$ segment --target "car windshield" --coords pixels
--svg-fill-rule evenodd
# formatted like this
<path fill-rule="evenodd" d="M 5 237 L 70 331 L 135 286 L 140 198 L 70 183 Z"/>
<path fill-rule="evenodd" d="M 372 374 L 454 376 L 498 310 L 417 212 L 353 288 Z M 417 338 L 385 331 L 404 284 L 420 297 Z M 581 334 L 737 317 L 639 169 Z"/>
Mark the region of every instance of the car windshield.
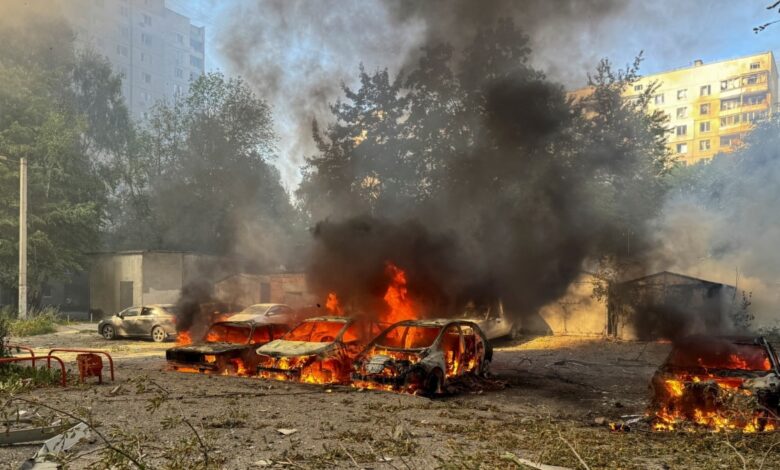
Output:
<path fill-rule="evenodd" d="M 423 349 L 431 346 L 441 331 L 441 327 L 437 326 L 419 326 L 397 325 L 386 332 L 382 337 L 378 339 L 376 345 L 380 347 L 399 349 Z"/>
<path fill-rule="evenodd" d="M 269 307 L 261 305 L 253 305 L 246 308 L 239 313 L 241 314 L 245 314 L 254 316 L 261 315 L 265 314 Z"/>
<path fill-rule="evenodd" d="M 771 371 L 771 363 L 765 348 L 761 345 L 732 343 L 725 341 L 686 344 L 675 347 L 667 360 L 667 365 L 676 368 L 696 368 L 754 371 Z"/>
<path fill-rule="evenodd" d="M 245 325 L 226 323 L 217 323 L 210 327 L 205 337 L 206 342 L 212 343 L 219 342 L 224 342 L 238 344 L 246 344 L 249 340 L 251 327 L 249 325 Z"/>
<path fill-rule="evenodd" d="M 331 342 L 335 340 L 343 328 L 345 327 L 346 323 L 333 321 L 314 321 L 302 323 L 286 334 L 283 338 L 285 340 L 294 341 L 317 342 Z"/>

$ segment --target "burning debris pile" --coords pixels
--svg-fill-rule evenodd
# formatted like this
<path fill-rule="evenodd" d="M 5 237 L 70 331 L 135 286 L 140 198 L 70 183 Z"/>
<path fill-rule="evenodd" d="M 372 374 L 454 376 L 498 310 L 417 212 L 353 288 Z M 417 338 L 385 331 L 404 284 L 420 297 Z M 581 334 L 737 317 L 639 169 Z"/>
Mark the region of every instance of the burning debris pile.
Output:
<path fill-rule="evenodd" d="M 650 410 L 654 430 L 668 430 L 685 429 L 690 426 L 701 427 L 716 431 L 739 430 L 745 432 L 773 431 L 777 429 L 780 409 L 780 376 L 775 353 L 764 338 L 733 338 L 697 337 L 687 337 L 675 344 L 670 355 L 653 378 L 652 383 L 653 397 Z"/>

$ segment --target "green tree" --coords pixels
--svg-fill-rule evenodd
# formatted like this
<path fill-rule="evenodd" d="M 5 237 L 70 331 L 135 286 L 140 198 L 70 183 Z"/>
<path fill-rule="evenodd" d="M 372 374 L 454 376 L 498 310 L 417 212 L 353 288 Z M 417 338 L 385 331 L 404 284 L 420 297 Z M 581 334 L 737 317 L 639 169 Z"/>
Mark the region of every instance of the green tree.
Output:
<path fill-rule="evenodd" d="M 32 303 L 36 301 L 44 282 L 84 269 L 85 254 L 99 248 L 107 200 L 114 182 L 110 168 L 112 157 L 122 147 L 120 135 L 126 127 L 127 115 L 119 93 L 119 79 L 113 75 L 107 62 L 90 53 L 77 54 L 74 48 L 74 35 L 64 20 L 55 14 L 36 14 L 29 9 L 21 8 L 17 13 L 0 19 L 0 39 L 4 44 L 0 59 L 0 154 L 16 159 L 28 158 L 28 280 Z M 3 161 L 0 165 L 0 283 L 8 287 L 15 286 L 17 278 L 18 220 L 18 168 Z"/>
<path fill-rule="evenodd" d="M 314 138 L 320 154 L 307 159 L 303 172 L 303 180 L 297 194 L 302 198 L 304 211 L 315 219 L 326 217 L 336 208 L 344 215 L 364 212 L 390 214 L 405 210 L 405 204 L 414 199 L 417 186 L 414 174 L 413 156 L 407 153 L 404 144 L 401 121 L 406 109 L 406 101 L 399 93 L 401 86 L 400 78 L 392 79 L 386 69 L 368 75 L 361 65 L 359 78 L 361 86 L 355 91 L 344 85 L 345 101 L 339 101 L 331 106 L 334 121 L 323 132 L 314 122 Z"/>
<path fill-rule="evenodd" d="M 117 227 L 116 234 L 121 246 L 186 250 L 253 257 L 261 264 L 282 262 L 289 246 L 290 230 L 298 222 L 287 193 L 282 186 L 278 172 L 270 163 L 275 157 L 275 138 L 270 108 L 239 79 L 227 79 L 220 73 L 209 73 L 192 82 L 189 93 L 168 103 L 159 103 L 153 111 L 148 124 L 143 130 L 134 152 L 138 162 L 127 170 L 126 207 L 130 216 Z"/>

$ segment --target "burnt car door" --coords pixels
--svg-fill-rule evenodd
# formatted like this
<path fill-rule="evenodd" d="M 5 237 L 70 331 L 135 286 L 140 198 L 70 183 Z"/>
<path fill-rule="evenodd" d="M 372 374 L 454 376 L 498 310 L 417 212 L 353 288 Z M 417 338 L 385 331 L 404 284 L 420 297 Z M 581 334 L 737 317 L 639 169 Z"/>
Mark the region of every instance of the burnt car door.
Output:
<path fill-rule="evenodd" d="M 454 324 L 447 327 L 442 334 L 440 346 L 444 356 L 446 366 L 445 377 L 451 377 L 458 375 L 461 369 L 461 359 L 464 346 L 461 331 L 458 324 Z"/>

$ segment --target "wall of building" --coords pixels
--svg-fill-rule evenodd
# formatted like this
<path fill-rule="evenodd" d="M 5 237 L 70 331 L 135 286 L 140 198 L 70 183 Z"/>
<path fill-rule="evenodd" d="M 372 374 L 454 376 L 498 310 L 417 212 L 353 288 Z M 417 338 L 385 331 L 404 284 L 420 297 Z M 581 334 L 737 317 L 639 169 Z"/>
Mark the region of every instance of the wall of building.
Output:
<path fill-rule="evenodd" d="M 540 310 L 539 315 L 549 329 L 550 333 L 556 335 L 584 335 L 589 336 L 604 335 L 606 331 L 607 311 L 606 303 L 595 299 L 592 295 L 595 279 L 590 274 L 583 274 L 569 287 L 565 295 L 557 301 L 551 303 Z"/>
<path fill-rule="evenodd" d="M 749 56 L 706 64 L 698 62 L 693 66 L 646 76 L 635 83 L 632 89 L 625 90 L 625 100 L 633 100 L 653 86 L 657 86 L 648 111 L 660 111 L 669 117 L 669 146 L 671 151 L 688 164 L 704 159 L 708 159 L 721 152 L 727 153 L 737 149 L 758 120 L 766 118 L 775 111 L 778 100 L 778 70 L 773 54 L 768 52 Z M 587 102 L 593 89 L 585 88 L 568 93 L 574 100 Z"/>
<path fill-rule="evenodd" d="M 685 334 L 723 334 L 716 327 L 728 322 L 726 318 L 737 300 L 735 287 L 709 282 L 672 273 L 660 273 L 640 280 L 625 283 L 620 287 L 623 293 L 610 304 L 610 317 L 615 326 L 614 333 L 616 337 L 627 340 L 646 339 L 659 339 L 660 335 L 655 331 L 639 331 L 637 324 L 648 324 L 657 325 L 657 321 L 643 322 L 638 317 L 642 315 L 651 315 L 661 318 L 668 317 L 672 319 L 677 315 L 683 315 L 687 318 Z"/>
<path fill-rule="evenodd" d="M 183 271 L 183 254 L 179 253 L 157 252 L 147 252 L 143 255 L 142 299 L 141 304 L 158 304 L 175 303 L 179 297 L 182 285 Z"/>
<path fill-rule="evenodd" d="M 91 49 L 109 59 L 115 72 L 123 76 L 122 93 L 131 112 L 136 118 L 144 118 L 156 101 L 172 97 L 178 93 L 186 93 L 191 79 L 196 78 L 205 72 L 205 28 L 193 26 L 187 17 L 166 8 L 164 0 L 62 0 L 63 9 L 76 32 L 78 44 Z"/>
<path fill-rule="evenodd" d="M 264 275 L 239 274 L 231 276 L 220 281 L 215 284 L 215 296 L 222 301 L 247 306 L 254 304 L 266 302 L 287 304 L 294 308 L 309 306 L 317 303 L 316 299 L 308 290 L 304 273 L 280 273 Z M 267 297 L 263 298 L 263 293 L 267 293 Z"/>
<path fill-rule="evenodd" d="M 89 273 L 90 309 L 98 315 L 111 315 L 120 311 L 120 282 L 133 282 L 133 304 L 138 305 L 142 304 L 143 266 L 143 258 L 141 253 L 133 253 L 131 254 L 100 254 L 92 255 Z"/>

